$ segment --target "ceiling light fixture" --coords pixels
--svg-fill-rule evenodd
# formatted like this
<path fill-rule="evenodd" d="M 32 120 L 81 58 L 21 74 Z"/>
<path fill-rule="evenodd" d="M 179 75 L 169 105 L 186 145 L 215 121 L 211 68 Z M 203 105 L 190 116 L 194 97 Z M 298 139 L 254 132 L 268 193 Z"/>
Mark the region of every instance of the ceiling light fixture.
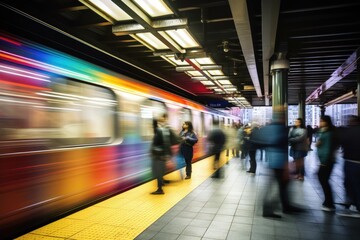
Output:
<path fill-rule="evenodd" d="M 112 23 L 119 21 L 131 20 L 132 19 L 130 16 L 111 0 L 79 0 L 79 1 L 102 17 L 108 21 Z"/>
<path fill-rule="evenodd" d="M 161 0 L 133 0 L 140 8 L 150 16 L 153 17 L 157 17 L 174 14 L 172 10 Z"/>
<path fill-rule="evenodd" d="M 328 102 L 323 105 L 326 106 L 326 107 L 332 105 L 343 102 L 344 101 L 351 98 L 356 96 L 356 92 L 358 91 L 355 90 L 350 92 L 349 92 L 339 97 Z"/>

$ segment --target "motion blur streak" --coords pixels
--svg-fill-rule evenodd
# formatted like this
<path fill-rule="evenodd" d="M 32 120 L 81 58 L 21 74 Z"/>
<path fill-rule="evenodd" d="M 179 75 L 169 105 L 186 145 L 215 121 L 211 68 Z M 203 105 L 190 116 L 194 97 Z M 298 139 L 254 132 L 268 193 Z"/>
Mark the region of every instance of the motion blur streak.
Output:
<path fill-rule="evenodd" d="M 205 146 L 206 133 L 211 129 L 213 117 L 220 119 L 223 125 L 239 121 L 234 116 L 230 116 L 170 93 L 46 47 L 0 32 L 0 102 L 0 239 L 11 239 L 68 213 L 112 195 L 127 190 L 152 179 L 151 162 L 149 155 L 150 144 L 153 137 L 153 119 L 165 112 L 169 112 L 169 123 L 174 130 L 180 132 L 183 121 L 192 121 L 199 140 L 194 149 L 194 162 L 206 156 Z M 178 167 L 174 164 L 169 164 L 166 171 L 173 171 Z M 173 148 L 175 153 L 178 147 Z"/>

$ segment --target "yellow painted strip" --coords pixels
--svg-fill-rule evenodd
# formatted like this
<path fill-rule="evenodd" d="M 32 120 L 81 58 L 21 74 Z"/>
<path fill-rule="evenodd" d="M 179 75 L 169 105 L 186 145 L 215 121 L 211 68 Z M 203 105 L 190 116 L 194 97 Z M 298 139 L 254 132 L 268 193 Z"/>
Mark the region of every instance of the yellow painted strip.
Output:
<path fill-rule="evenodd" d="M 65 238 L 86 240 L 84 239 L 92 240 L 105 239 L 109 240 L 116 239 L 133 239 L 137 236 L 164 214 L 176 204 L 213 174 L 213 156 L 193 164 L 193 172 L 191 180 L 181 180 L 180 170 L 169 174 L 164 178 L 172 182 L 164 187 L 165 195 L 151 195 L 150 192 L 155 191 L 157 187 L 156 180 L 149 182 L 120 194 L 54 222 L 44 226 L 20 237 L 16 239 L 23 240 L 54 239 Z M 223 160 L 228 159 L 224 156 L 221 156 Z M 224 160 L 221 165 L 225 164 Z"/>

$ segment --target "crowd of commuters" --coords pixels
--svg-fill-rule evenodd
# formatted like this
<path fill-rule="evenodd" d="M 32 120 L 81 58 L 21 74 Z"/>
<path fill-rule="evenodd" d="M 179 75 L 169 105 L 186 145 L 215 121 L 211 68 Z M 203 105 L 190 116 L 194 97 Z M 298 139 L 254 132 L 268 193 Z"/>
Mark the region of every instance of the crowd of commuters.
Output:
<path fill-rule="evenodd" d="M 298 213 L 304 210 L 292 204 L 288 192 L 288 187 L 292 174 L 294 179 L 304 182 L 305 170 L 305 159 L 309 151 L 315 150 L 319 163 L 317 175 L 323 191 L 324 199 L 321 210 L 335 213 L 336 209 L 332 189 L 330 182 L 332 171 L 340 150 L 342 151 L 344 160 L 344 186 L 346 194 L 345 211 L 337 211 L 337 214 L 344 216 L 360 217 L 360 143 L 357 139 L 360 135 L 360 121 L 358 116 L 351 116 L 348 126 L 339 128 L 334 126 L 329 116 L 321 116 L 319 127 L 305 126 L 303 119 L 298 118 L 290 129 L 285 126 L 284 114 L 274 112 L 273 122 L 260 128 L 257 124 L 234 124 L 226 129 L 219 126 L 219 122 L 216 118 L 213 123 L 213 129 L 209 132 L 207 137 L 209 152 L 214 158 L 214 167 L 215 171 L 212 178 L 222 178 L 225 173 L 221 173 L 220 159 L 222 151 L 226 150 L 227 159 L 231 156 L 240 160 L 242 169 L 254 177 L 257 170 L 257 162 L 256 158 L 258 150 L 260 150 L 261 161 L 265 149 L 265 159 L 272 174 L 273 183 L 277 185 L 279 190 L 278 200 L 281 204 L 283 213 Z M 185 163 L 186 179 L 191 179 L 192 175 L 193 146 L 197 143 L 198 139 L 192 123 L 188 121 L 184 122 L 178 136 L 167 126 L 167 115 L 163 114 L 154 124 L 154 136 L 152 146 L 153 171 L 159 188 L 151 194 L 164 194 L 163 188 L 166 162 L 172 156 L 171 145 L 179 144 L 179 153 Z M 270 198 L 270 186 L 264 196 L 263 205 L 263 217 L 281 218 L 281 215 L 276 213 L 274 198 Z M 316 148 L 312 150 L 312 144 L 314 139 Z"/>

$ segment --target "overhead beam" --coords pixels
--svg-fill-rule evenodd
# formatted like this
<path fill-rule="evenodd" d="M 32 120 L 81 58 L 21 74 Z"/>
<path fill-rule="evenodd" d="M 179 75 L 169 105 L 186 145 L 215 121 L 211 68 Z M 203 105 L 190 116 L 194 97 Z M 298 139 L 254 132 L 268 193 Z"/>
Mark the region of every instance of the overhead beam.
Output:
<path fill-rule="evenodd" d="M 359 53 L 360 49 L 359 47 L 354 53 L 350 55 L 346 61 L 332 73 L 330 78 L 322 84 L 306 98 L 306 103 L 309 103 L 319 98 L 319 96 L 330 88 L 336 83 L 347 76 L 349 74 L 355 70 L 356 70 L 357 66 L 357 61 L 358 61 L 360 57 L 358 57 L 357 53 L 358 51 Z"/>
<path fill-rule="evenodd" d="M 175 19 L 170 19 L 151 21 L 150 26 L 158 31 L 163 31 L 170 30 L 175 28 L 184 27 L 182 28 L 187 27 L 188 22 L 186 18 L 179 18 Z M 113 26 L 112 27 L 112 32 L 117 36 L 132 34 L 145 32 L 149 32 L 149 29 L 147 29 L 139 23 L 133 23 L 129 24 L 117 24 Z"/>
<path fill-rule="evenodd" d="M 233 17 L 235 26 L 240 43 L 245 61 L 250 75 L 258 97 L 262 97 L 262 93 L 258 75 L 257 70 L 255 55 L 252 37 L 251 30 L 250 22 L 248 12 L 247 4 L 246 0 L 229 0 L 230 7 Z"/>

